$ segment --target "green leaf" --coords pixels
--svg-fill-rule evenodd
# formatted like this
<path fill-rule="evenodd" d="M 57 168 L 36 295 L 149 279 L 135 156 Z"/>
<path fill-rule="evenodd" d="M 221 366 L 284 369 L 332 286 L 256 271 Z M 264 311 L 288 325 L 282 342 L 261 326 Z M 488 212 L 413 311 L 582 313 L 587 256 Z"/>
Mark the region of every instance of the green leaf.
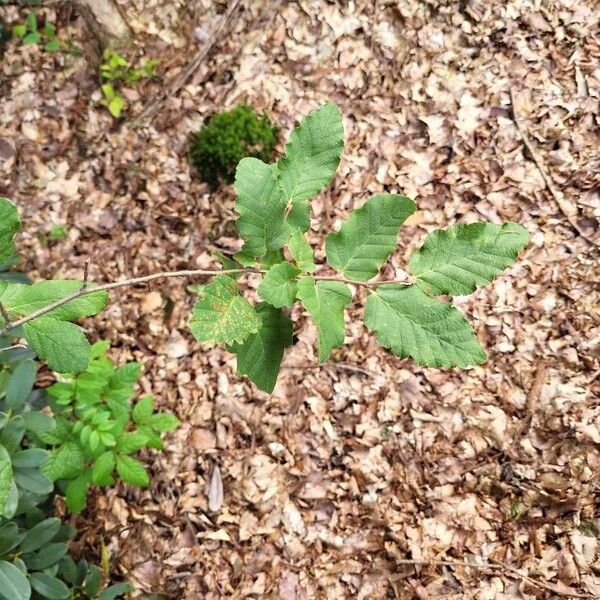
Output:
<path fill-rule="evenodd" d="M 417 285 L 430 294 L 466 295 L 472 293 L 477 287 L 490 283 L 496 276 L 513 263 L 519 253 L 528 242 L 528 233 L 520 224 L 510 222 L 500 225 L 482 222 L 467 224 L 457 224 L 446 230 L 436 230 L 427 237 L 422 247 L 414 252 L 410 258 L 409 267 L 412 273 L 417 276 Z"/>
<path fill-rule="evenodd" d="M 32 588 L 48 600 L 65 600 L 71 597 L 71 593 L 68 587 L 61 581 L 55 577 L 45 573 L 37 572 L 29 576 Z"/>
<path fill-rule="evenodd" d="M 309 201 L 331 182 L 339 164 L 344 145 L 344 133 L 340 109 L 335 104 L 325 104 L 305 117 L 293 131 L 285 148 L 286 155 L 277 162 L 277 174 L 279 183 L 284 192 L 286 201 L 292 203 L 293 207 L 288 219 L 289 224 L 305 231 L 310 227 L 310 208 Z"/>
<path fill-rule="evenodd" d="M 149 424 L 157 431 L 162 433 L 166 433 L 172 431 L 178 427 L 180 423 L 179 419 L 174 415 L 170 413 L 163 412 L 152 415 L 150 419 Z"/>
<path fill-rule="evenodd" d="M 284 262 L 272 266 L 267 272 L 257 291 L 259 296 L 268 303 L 277 308 L 281 308 L 285 306 L 292 306 L 296 298 L 297 282 L 296 278 L 301 273 L 300 269 L 288 262 Z"/>
<path fill-rule="evenodd" d="M 118 583 L 108 587 L 102 591 L 98 597 L 98 600 L 114 600 L 122 596 L 127 593 L 134 591 L 134 587 L 129 583 Z"/>
<path fill-rule="evenodd" d="M 114 88 L 111 84 L 105 84 L 101 86 L 101 90 L 106 99 L 109 101 L 115 98 L 116 94 L 116 92 Z"/>
<path fill-rule="evenodd" d="M 261 320 L 261 327 L 256 333 L 251 335 L 243 344 L 234 344 L 229 349 L 237 355 L 237 369 L 238 373 L 247 375 L 260 389 L 269 393 L 274 389 L 279 371 L 284 349 L 292 344 L 292 321 L 279 310 L 266 303 L 262 303 L 257 306 L 257 312 Z"/>
<path fill-rule="evenodd" d="M 71 479 L 81 474 L 84 468 L 84 457 L 83 452 L 79 445 L 73 442 L 67 442 L 62 445 L 52 450 L 45 465 L 42 468 L 43 473 L 53 481 L 61 479 Z"/>
<path fill-rule="evenodd" d="M 290 253 L 300 269 L 306 273 L 312 273 L 315 269 L 314 256 L 312 248 L 306 239 L 305 234 L 298 228 L 292 235 L 289 241 L 289 247 Z"/>
<path fill-rule="evenodd" d="M 109 111 L 113 117 L 118 118 L 121 116 L 125 103 L 124 97 L 117 92 L 114 97 L 109 101 L 108 106 Z"/>
<path fill-rule="evenodd" d="M 375 334 L 379 343 L 384 347 L 389 348 L 399 357 L 411 357 L 419 365 L 439 367 L 464 367 L 485 362 L 486 356 L 466 318 L 452 305 L 430 297 L 415 285 L 406 286 L 389 284 L 380 286 L 368 297 L 365 313 L 365 323 Z"/>
<path fill-rule="evenodd" d="M 259 329 L 261 322 L 254 308 L 241 294 L 238 284 L 231 278 L 225 275 L 220 275 L 204 288 L 204 295 L 196 304 L 189 324 L 191 332 L 198 341 L 230 344 L 234 342 L 242 342 L 250 335 Z"/>
<path fill-rule="evenodd" d="M 4 512 L 10 492 L 13 480 L 13 473 L 11 459 L 10 455 L 2 445 L 0 445 L 0 517 Z"/>
<path fill-rule="evenodd" d="M 20 221 L 18 212 L 16 206 L 6 198 L 0 197 L 0 264 L 5 262 L 12 258 L 16 253 L 16 248 L 13 241 L 14 236 L 20 229 Z"/>
<path fill-rule="evenodd" d="M 60 542 L 46 545 L 37 553 L 24 556 L 24 560 L 29 570 L 37 571 L 46 569 L 59 562 L 66 554 L 69 547 L 69 543 Z"/>
<path fill-rule="evenodd" d="M 119 438 L 115 447 L 115 451 L 124 454 L 130 454 L 136 452 L 145 446 L 148 440 L 147 436 L 137 430 L 136 432 L 126 432 Z"/>
<path fill-rule="evenodd" d="M 19 24 L 13 27 L 13 33 L 15 37 L 22 38 L 26 35 L 27 31 L 27 26 L 24 24 Z"/>
<path fill-rule="evenodd" d="M 29 600 L 31 595 L 31 587 L 25 575 L 16 567 L 12 564 L 6 561 L 0 560 L 0 596 L 8 600 Z"/>
<path fill-rule="evenodd" d="M 8 408 L 15 410 L 24 404 L 32 390 L 36 379 L 37 371 L 37 367 L 33 360 L 28 359 L 20 362 L 10 375 L 6 388 L 5 402 Z"/>
<path fill-rule="evenodd" d="M 333 349 L 342 345 L 345 337 L 344 308 L 350 304 L 352 296 L 349 288 L 343 282 L 323 280 L 316 281 L 311 277 L 304 277 L 299 280 L 298 287 L 298 297 L 313 320 L 317 329 L 319 340 L 318 358 L 321 363 L 329 358 Z"/>
<path fill-rule="evenodd" d="M 128 484 L 146 488 L 150 482 L 148 474 L 144 466 L 138 461 L 127 455 L 118 455 L 116 459 L 116 466 L 117 472 L 123 481 Z"/>
<path fill-rule="evenodd" d="M 148 422 L 153 413 L 154 407 L 154 400 L 152 396 L 147 395 L 141 398 L 136 404 L 133 409 L 132 414 L 133 420 L 138 424 L 144 424 Z"/>
<path fill-rule="evenodd" d="M 29 31 L 33 32 L 37 30 L 37 17 L 35 13 L 30 11 L 27 15 L 26 20 L 26 24 Z"/>
<path fill-rule="evenodd" d="M 326 239 L 326 254 L 328 263 L 345 277 L 358 281 L 365 281 L 376 276 L 380 268 L 396 248 L 398 231 L 403 222 L 416 211 L 416 206 L 410 199 L 394 194 L 378 194 L 369 199 L 360 209 L 353 211 L 337 233 L 330 233 Z"/>
<path fill-rule="evenodd" d="M 44 49 L 46 52 L 53 53 L 59 52 L 61 49 L 61 44 L 59 40 L 57 39 L 53 39 L 45 44 Z"/>
<path fill-rule="evenodd" d="M 24 334 L 30 346 L 42 360 L 46 361 L 50 368 L 59 373 L 75 373 L 85 371 L 88 364 L 90 345 L 82 330 L 74 324 L 49 317 L 41 317 L 29 322 L 24 325 Z"/>
<path fill-rule="evenodd" d="M 97 566 L 93 565 L 89 568 L 87 576 L 85 578 L 85 591 L 86 595 L 90 598 L 96 598 L 102 584 L 102 572 Z"/>
<path fill-rule="evenodd" d="M 48 280 L 34 283 L 28 286 L 21 286 L 18 292 L 10 300 L 7 304 L 10 310 L 19 315 L 27 315 L 60 300 L 81 289 L 83 282 L 74 280 Z M 106 306 L 108 299 L 108 294 L 105 290 L 85 295 L 69 302 L 62 306 L 51 311 L 43 316 L 66 321 L 73 321 L 88 316 L 96 315 Z"/>
<path fill-rule="evenodd" d="M 49 518 L 42 521 L 29 530 L 19 547 L 20 552 L 23 554 L 31 553 L 39 549 L 43 546 L 48 543 L 56 536 L 60 529 L 62 524 L 60 519 L 56 518 Z"/>
<path fill-rule="evenodd" d="M 25 45 L 32 45 L 39 44 L 41 40 L 41 37 L 39 33 L 35 31 L 28 33 L 23 37 L 22 43 Z"/>
<path fill-rule="evenodd" d="M 237 166 L 235 178 L 235 190 L 237 195 L 236 210 L 239 215 L 237 222 L 237 228 L 240 235 L 245 241 L 242 253 L 255 257 L 262 257 L 269 251 L 281 249 L 287 241 L 290 232 L 285 222 L 286 202 L 276 180 L 276 170 L 274 165 L 268 165 L 256 158 L 248 157 L 241 160 Z"/>
<path fill-rule="evenodd" d="M 89 479 L 90 475 L 86 472 L 69 483 L 66 489 L 66 497 L 65 497 L 67 506 L 71 512 L 78 513 L 82 511 L 86 504 L 87 500 L 87 495 L 89 487 Z"/>
<path fill-rule="evenodd" d="M 49 494 L 53 489 L 53 484 L 46 476 L 37 469 L 28 468 L 26 469 L 15 469 L 14 474 L 14 478 L 16 483 L 19 488 L 41 495 Z"/>
<path fill-rule="evenodd" d="M 12 463 L 15 468 L 32 468 L 41 466 L 48 460 L 49 454 L 46 450 L 39 448 L 28 448 L 15 453 L 12 458 Z"/>
<path fill-rule="evenodd" d="M 92 482 L 96 485 L 111 485 L 113 482 L 112 474 L 115 467 L 115 454 L 111 451 L 107 451 L 100 455 L 96 460 L 92 469 Z"/>

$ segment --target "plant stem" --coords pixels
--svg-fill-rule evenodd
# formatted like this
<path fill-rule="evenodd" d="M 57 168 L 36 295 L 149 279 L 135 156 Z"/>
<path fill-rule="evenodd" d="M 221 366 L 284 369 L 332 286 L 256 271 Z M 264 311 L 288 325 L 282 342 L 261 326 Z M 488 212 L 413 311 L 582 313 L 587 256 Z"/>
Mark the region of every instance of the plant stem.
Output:
<path fill-rule="evenodd" d="M 6 324 L 0 330 L 0 338 L 10 331 L 50 312 L 74 300 L 86 295 L 102 291 L 107 291 L 119 288 L 132 286 L 160 279 L 171 278 L 185 278 L 199 276 L 211 276 L 223 274 L 242 274 L 265 273 L 265 269 L 251 268 L 241 268 L 239 269 L 200 269 L 160 272 L 144 276 L 117 281 L 94 286 L 88 283 L 86 275 L 81 288 L 59 300 L 54 302 L 16 320 L 10 322 L 8 313 L 3 315 Z M 338 281 L 348 284 L 362 286 L 372 289 L 383 284 L 393 283 L 407 285 L 405 281 L 392 281 L 358 282 L 343 277 L 330 275 L 314 275 L 314 280 L 325 280 Z"/>

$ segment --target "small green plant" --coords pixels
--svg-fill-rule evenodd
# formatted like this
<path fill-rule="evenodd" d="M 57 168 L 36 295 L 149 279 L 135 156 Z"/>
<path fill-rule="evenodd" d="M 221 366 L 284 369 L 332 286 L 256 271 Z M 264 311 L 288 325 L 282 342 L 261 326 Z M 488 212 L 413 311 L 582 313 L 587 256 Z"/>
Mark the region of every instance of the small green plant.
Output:
<path fill-rule="evenodd" d="M 132 68 L 131 64 L 122 56 L 113 49 L 108 48 L 104 51 L 103 58 L 104 62 L 100 65 L 100 73 L 102 82 L 101 91 L 103 96 L 99 103 L 107 107 L 112 116 L 119 119 L 126 104 L 125 99 L 119 91 L 121 85 L 131 85 L 145 78 L 154 78 L 157 74 L 157 67 L 160 61 L 153 59 L 149 59 L 138 69 Z"/>
<path fill-rule="evenodd" d="M 68 227 L 64 224 L 54 224 L 48 233 L 44 232 L 39 232 L 37 236 L 39 240 L 42 244 L 48 244 L 49 242 L 62 241 L 68 237 L 69 231 Z"/>
<path fill-rule="evenodd" d="M 47 389 L 56 427 L 39 433 L 39 440 L 51 448 L 48 459 L 44 464 L 42 472 L 53 481 L 57 481 L 60 489 L 64 489 L 68 508 L 74 512 L 80 512 L 85 506 L 89 487 L 114 485 L 114 472 L 127 484 L 143 487 L 149 486 L 149 476 L 143 465 L 131 455 L 146 447 L 162 449 L 161 434 L 175 429 L 179 422 L 171 413 L 154 413 L 153 398 L 145 395 L 132 407 L 131 400 L 135 393 L 135 385 L 140 375 L 141 364 L 131 362 L 116 368 L 107 357 L 108 342 L 98 342 L 91 347 L 89 366 L 83 373 L 64 378 Z"/>
<path fill-rule="evenodd" d="M 358 287 L 368 290 L 364 313 L 365 324 L 382 346 L 402 358 L 411 358 L 419 365 L 437 367 L 465 367 L 483 363 L 487 356 L 465 316 L 442 296 L 464 296 L 487 284 L 511 264 L 528 242 L 528 232 L 517 223 L 494 224 L 485 222 L 459 224 L 431 232 L 409 258 L 410 278 L 393 282 L 377 276 L 397 246 L 397 236 L 403 223 L 417 210 L 414 202 L 401 194 L 377 193 L 349 215 L 337 231 L 327 233 L 324 246 L 328 266 L 316 264 L 306 233 L 310 226 L 310 200 L 332 181 L 345 144 L 340 108 L 329 103 L 307 115 L 293 131 L 283 156 L 273 165 L 249 156 L 239 162 L 235 178 L 237 229 L 244 242 L 241 251 L 232 257 L 215 256 L 224 269 L 200 269 L 161 273 L 106 284 L 96 287 L 76 281 L 44 281 L 25 286 L 0 281 L 0 335 L 24 336 L 36 353 L 56 371 L 75 373 L 87 369 L 91 348 L 83 332 L 71 321 L 100 312 L 107 302 L 107 290 L 169 277 L 216 276 L 211 283 L 202 286 L 188 326 L 198 342 L 223 344 L 237 356 L 238 373 L 246 375 L 261 389 L 270 392 L 274 388 L 285 349 L 293 343 L 293 326 L 288 309 L 298 301 L 317 327 L 319 361 L 325 361 L 345 340 L 345 311 Z M 13 237 L 20 227 L 17 209 L 7 200 L 0 200 L 0 254 L 14 255 Z M 257 291 L 262 301 L 255 306 L 243 295 L 239 280 L 244 274 L 263 277 Z"/>
<path fill-rule="evenodd" d="M 271 161 L 278 142 L 279 128 L 271 123 L 268 117 L 259 115 L 249 105 L 239 105 L 232 110 L 217 113 L 195 134 L 191 136 L 189 148 L 189 158 L 203 180 L 214 188 L 221 182 L 230 183 L 234 181 L 236 167 L 244 157 L 254 157 L 264 161 Z"/>
<path fill-rule="evenodd" d="M 63 45 L 57 36 L 55 26 L 47 20 L 39 30 L 38 20 L 35 13 L 29 12 L 24 23 L 21 23 L 13 27 L 13 34 L 22 40 L 23 45 L 35 45 L 43 43 L 45 51 L 53 53 L 63 50 Z"/>

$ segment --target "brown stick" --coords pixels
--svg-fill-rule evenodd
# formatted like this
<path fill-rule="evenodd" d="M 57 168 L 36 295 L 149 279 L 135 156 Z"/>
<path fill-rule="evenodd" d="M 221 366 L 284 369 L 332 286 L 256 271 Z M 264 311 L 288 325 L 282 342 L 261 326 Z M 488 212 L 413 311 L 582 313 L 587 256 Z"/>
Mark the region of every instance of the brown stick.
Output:
<path fill-rule="evenodd" d="M 152 101 L 146 105 L 132 123 L 133 127 L 137 127 L 146 119 L 154 115 L 161 107 L 168 97 L 176 95 L 209 54 L 217 41 L 222 39 L 221 33 L 229 19 L 239 4 L 239 0 L 232 0 L 229 5 L 218 24 L 211 34 L 209 39 L 201 49 L 188 64 L 183 71 L 160 97 Z"/>
<path fill-rule="evenodd" d="M 530 140 L 525 126 L 518 112 L 515 101 L 514 89 L 512 86 L 509 91 L 515 124 L 520 134 L 524 144 L 528 150 L 547 188 L 550 192 L 560 210 L 564 215 L 574 229 L 580 236 L 593 245 L 598 245 L 598 242 L 586 234 L 578 224 L 575 215 L 571 206 L 565 199 L 561 191 L 559 191 L 551 177 L 546 170 L 542 159 Z"/>
<path fill-rule="evenodd" d="M 153 281 L 158 279 L 173 278 L 184 278 L 198 276 L 212 276 L 222 274 L 238 274 L 265 273 L 265 269 L 251 268 L 242 268 L 238 269 L 215 270 L 205 269 L 185 270 L 166 272 L 160 272 L 143 276 L 94 286 L 84 285 L 78 290 L 57 301 L 9 323 L 8 314 L 4 317 L 6 323 L 0 330 L 0 337 L 4 335 L 15 328 L 42 316 L 80 297 L 101 291 L 107 291 L 119 288 L 132 286 Z M 332 280 L 365 287 L 372 289 L 381 285 L 395 283 L 401 285 L 409 285 L 404 281 L 391 281 L 357 282 L 341 277 L 325 275 L 314 275 L 313 280 Z"/>

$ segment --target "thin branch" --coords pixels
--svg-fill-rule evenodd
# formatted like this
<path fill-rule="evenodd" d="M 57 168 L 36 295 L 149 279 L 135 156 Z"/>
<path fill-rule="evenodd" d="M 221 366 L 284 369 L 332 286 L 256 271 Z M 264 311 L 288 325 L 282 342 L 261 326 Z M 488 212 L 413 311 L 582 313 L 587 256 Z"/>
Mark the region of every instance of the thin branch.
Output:
<path fill-rule="evenodd" d="M 26 345 L 22 344 L 16 344 L 6 347 L 4 347 L 0 348 L 0 353 L 18 349 L 26 349 L 27 347 Z"/>
<path fill-rule="evenodd" d="M 576 592 L 572 592 L 564 590 L 557 586 L 532 577 L 521 572 L 518 569 L 502 563 L 491 563 L 487 562 L 479 563 L 474 563 L 466 561 L 442 560 L 435 559 L 431 560 L 398 559 L 395 564 L 418 566 L 441 566 L 471 568 L 482 570 L 489 570 L 497 572 L 514 579 L 521 579 L 536 587 L 549 591 L 558 596 L 572 598 L 594 598 L 591 594 Z"/>
<path fill-rule="evenodd" d="M 593 245 L 597 246 L 598 242 L 586 234 L 579 225 L 576 220 L 577 214 L 577 209 L 573 207 L 566 201 L 562 192 L 558 190 L 554 182 L 551 177 L 547 172 L 543 161 L 538 152 L 530 140 L 525 126 L 516 107 L 514 87 L 512 85 L 509 90 L 514 120 L 516 126 L 519 132 L 524 144 L 529 152 L 547 188 L 550 192 L 560 210 L 567 219 L 573 228 L 580 236 Z"/>
<path fill-rule="evenodd" d="M 0 311 L 3 315 L 6 323 L 0 330 L 0 337 L 14 329 L 46 314 L 74 300 L 86 295 L 102 291 L 107 291 L 124 287 L 129 287 L 165 278 L 185 278 L 199 276 L 212 276 L 222 274 L 242 274 L 265 273 L 265 269 L 251 268 L 242 268 L 238 269 L 215 270 L 205 269 L 185 270 L 166 272 L 160 272 L 144 276 L 107 283 L 89 287 L 85 273 L 82 287 L 69 295 L 16 320 L 9 323 L 8 314 L 0 303 Z M 325 280 L 338 281 L 348 284 L 366 287 L 372 289 L 380 285 L 392 283 L 403 285 L 409 285 L 404 281 L 388 281 L 360 282 L 341 277 L 330 275 L 314 275 L 314 280 Z"/>

